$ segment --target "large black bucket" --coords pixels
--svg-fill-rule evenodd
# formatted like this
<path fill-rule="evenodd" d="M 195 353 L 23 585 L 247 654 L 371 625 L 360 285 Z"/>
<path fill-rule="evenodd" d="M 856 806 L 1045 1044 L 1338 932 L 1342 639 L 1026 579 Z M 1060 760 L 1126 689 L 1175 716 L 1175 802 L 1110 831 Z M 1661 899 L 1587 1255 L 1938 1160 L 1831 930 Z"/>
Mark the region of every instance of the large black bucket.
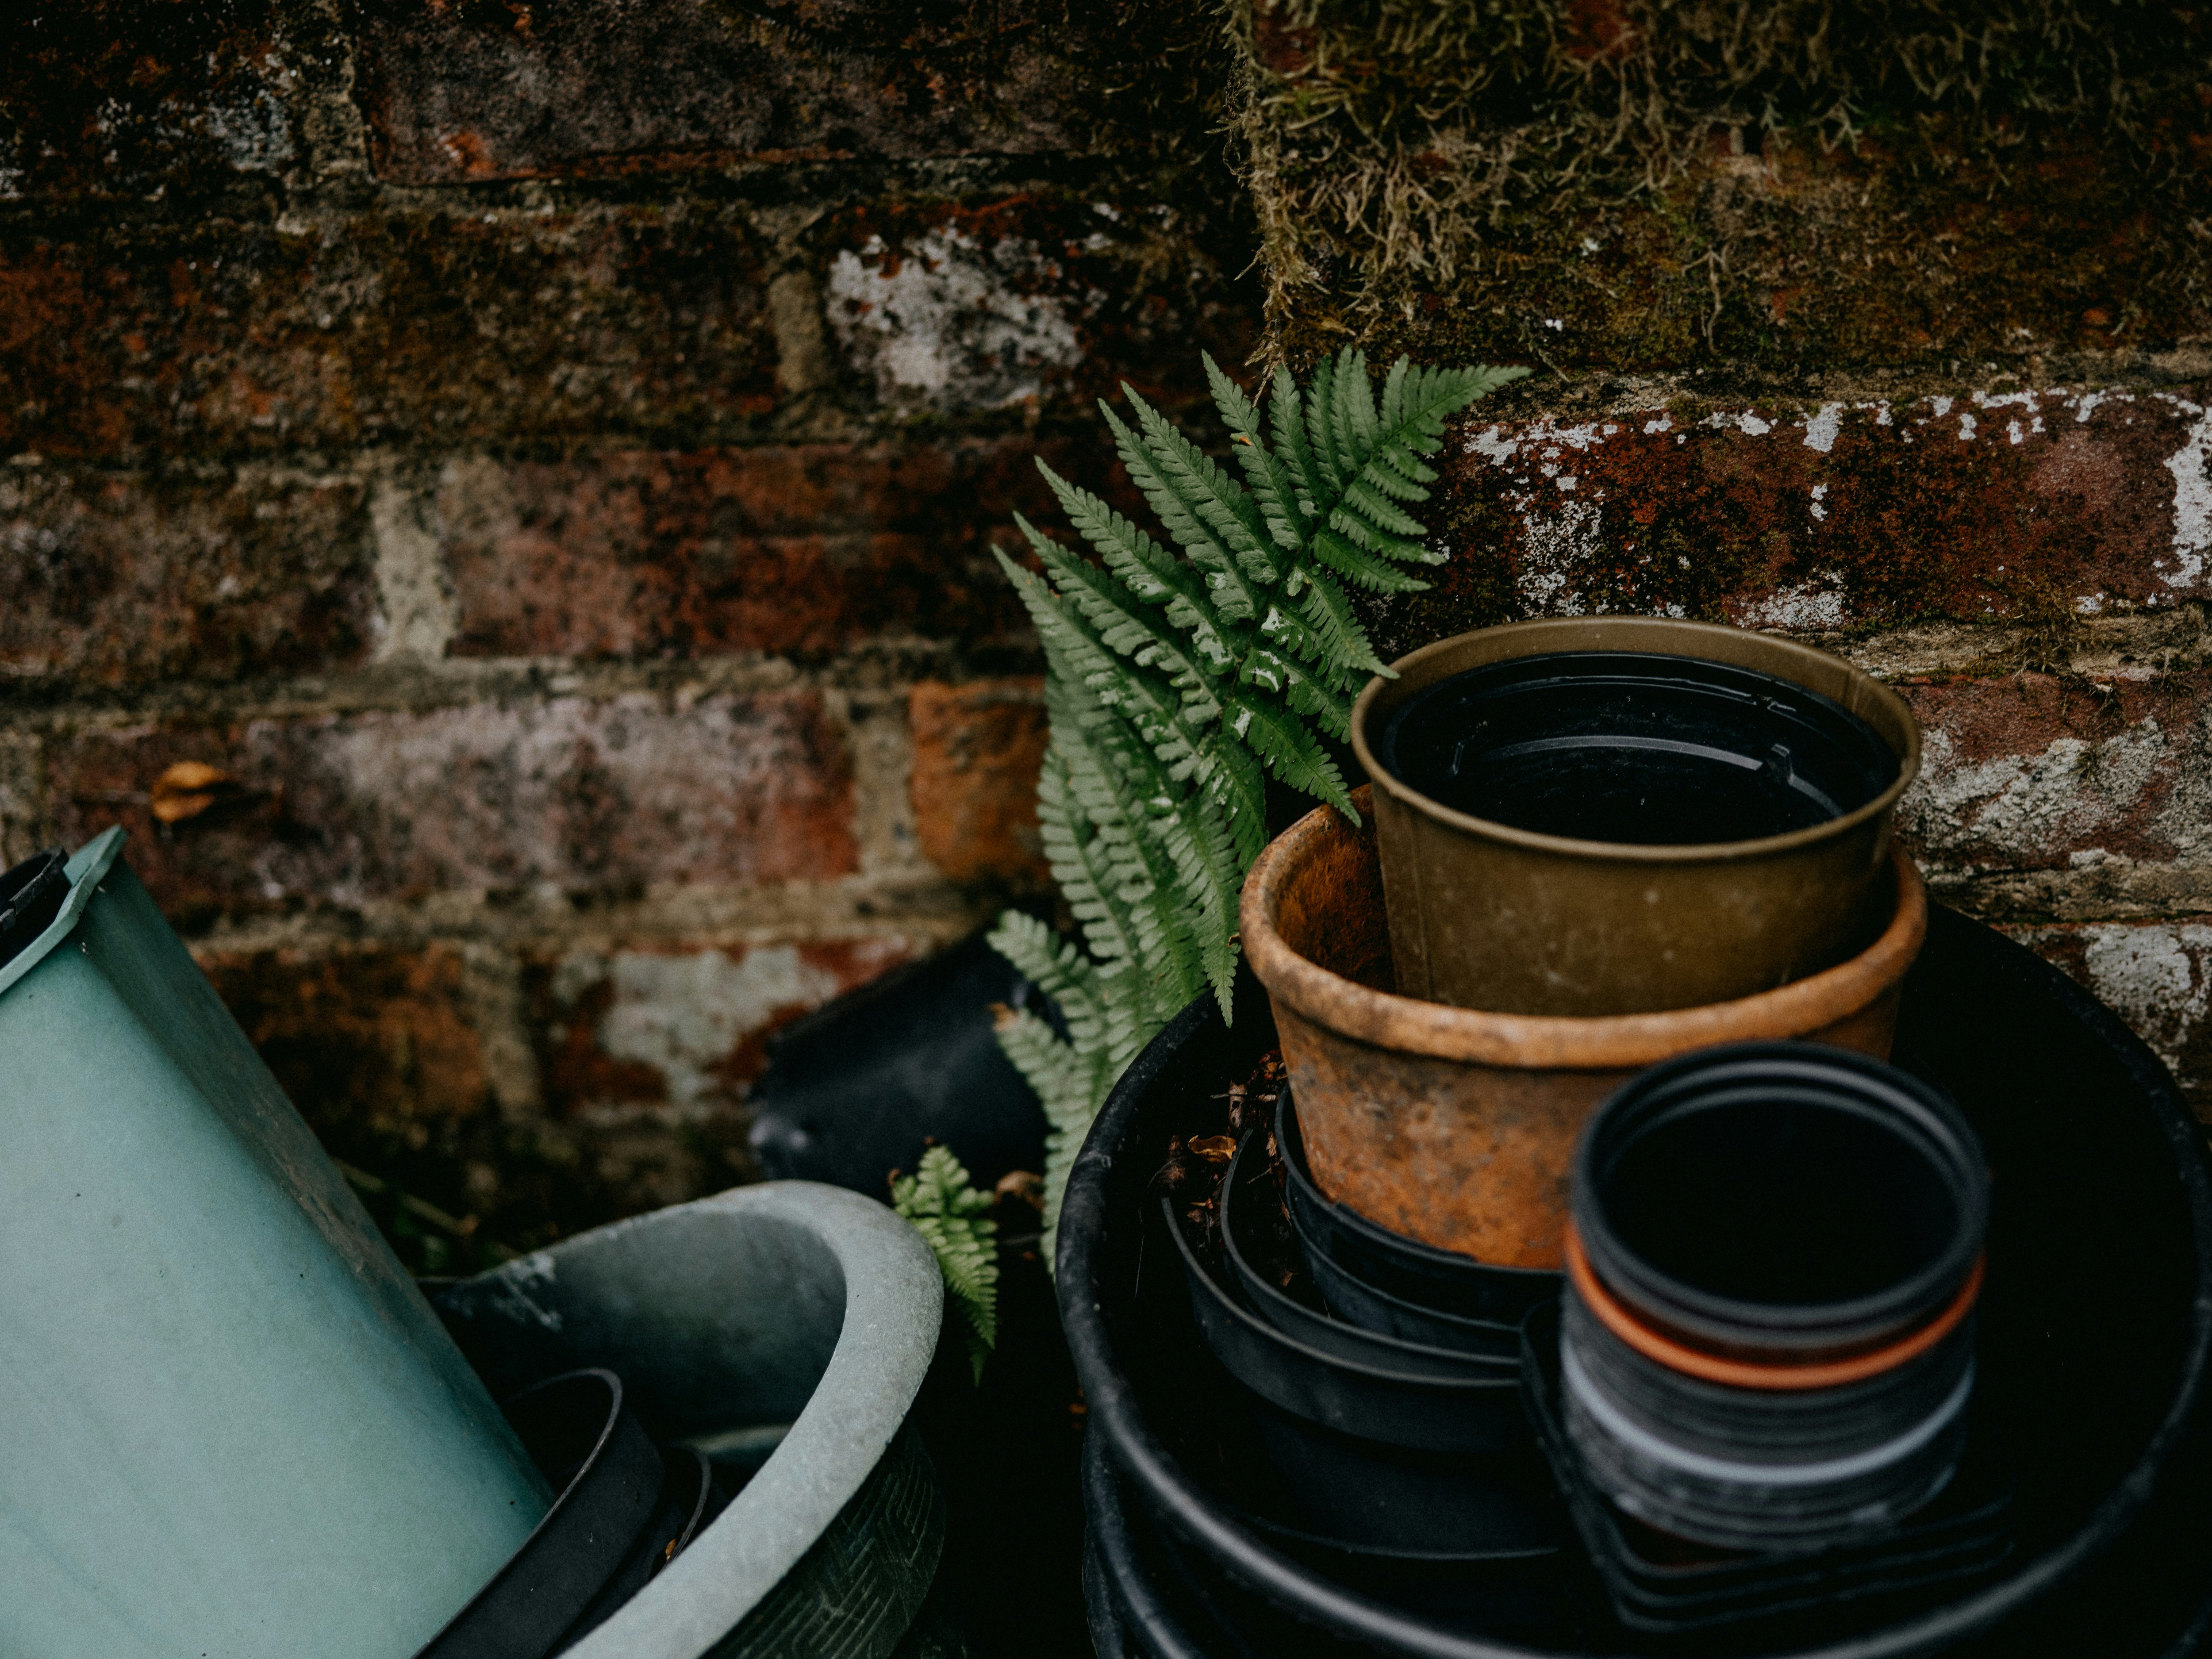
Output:
<path fill-rule="evenodd" d="M 1936 910 L 1925 952 L 1905 986 L 1896 1060 L 1954 1099 L 1984 1143 L 1996 1181 L 1985 1285 L 1979 1300 L 1978 1418 L 1995 1436 L 2012 1492 L 2013 1554 L 1992 1580 L 1877 1628 L 1854 1632 L 1840 1609 L 1809 1651 L 1860 1659 L 1936 1653 L 2167 1655 L 2192 1633 L 2212 1595 L 2212 1459 L 2197 1418 L 2212 1333 L 2212 1200 L 2200 1135 L 2160 1063 L 2112 1013 L 2032 954 L 1963 917 Z M 1072 1176 L 1060 1233 L 1057 1281 L 1063 1320 L 1088 1406 L 1087 1421 L 1123 1486 L 1131 1525 L 1263 1606 L 1292 1617 L 1311 1650 L 1465 1659 L 1573 1650 L 1573 1641 L 1526 1647 L 1478 1608 L 1446 1617 L 1333 1577 L 1241 1517 L 1178 1429 L 1177 1380 L 1206 1355 L 1190 1320 L 1186 1288 L 1146 1192 L 1171 1136 L 1204 1122 L 1225 1081 L 1246 1075 L 1274 1039 L 1262 1000 L 1247 986 L 1233 1032 L 1207 1002 L 1188 1009 L 1132 1066 L 1101 1114 Z M 1597 1628 L 1582 1640 L 1584 1650 L 1647 1651 L 1649 1639 Z"/>

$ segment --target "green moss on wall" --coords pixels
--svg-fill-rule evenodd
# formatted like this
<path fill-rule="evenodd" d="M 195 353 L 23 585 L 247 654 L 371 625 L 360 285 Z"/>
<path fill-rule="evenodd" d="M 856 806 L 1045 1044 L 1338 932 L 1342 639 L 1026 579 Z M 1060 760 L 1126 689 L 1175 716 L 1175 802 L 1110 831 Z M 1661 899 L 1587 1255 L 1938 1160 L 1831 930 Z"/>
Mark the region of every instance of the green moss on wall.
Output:
<path fill-rule="evenodd" d="M 1231 27 L 1247 54 L 1240 125 L 1265 237 L 1275 349 L 1297 360 L 1352 337 L 1389 349 L 1638 368 L 1723 358 L 1770 367 L 2166 343 L 2208 327 L 2201 272 L 2211 251 L 2212 14 L 2170 6 L 2064 0 L 1978 0 L 1970 4 L 1656 0 L 1234 0 Z"/>

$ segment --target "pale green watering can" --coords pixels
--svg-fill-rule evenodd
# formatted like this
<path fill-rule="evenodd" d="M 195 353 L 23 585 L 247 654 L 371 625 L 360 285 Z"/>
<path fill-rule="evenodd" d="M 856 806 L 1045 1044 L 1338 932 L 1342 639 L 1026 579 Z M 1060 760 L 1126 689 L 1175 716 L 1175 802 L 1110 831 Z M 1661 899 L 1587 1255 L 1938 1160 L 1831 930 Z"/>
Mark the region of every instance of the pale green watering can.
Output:
<path fill-rule="evenodd" d="M 53 919 L 0 967 L 0 1654 L 21 1659 L 409 1659 L 506 1563 L 546 1511 L 552 1496 L 484 1389 L 119 854 L 123 831 L 109 830 L 26 896 L 21 867 L 0 884 L 0 910 L 33 927 L 57 896 Z"/>

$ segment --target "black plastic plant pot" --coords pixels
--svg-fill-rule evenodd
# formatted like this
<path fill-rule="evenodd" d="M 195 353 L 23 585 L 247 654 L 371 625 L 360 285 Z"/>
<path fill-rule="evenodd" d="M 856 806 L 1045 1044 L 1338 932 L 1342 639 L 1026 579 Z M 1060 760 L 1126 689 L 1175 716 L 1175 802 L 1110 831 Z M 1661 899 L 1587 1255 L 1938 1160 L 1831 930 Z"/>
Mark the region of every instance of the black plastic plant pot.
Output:
<path fill-rule="evenodd" d="M 1494 1266 L 1395 1233 L 1323 1194 L 1308 1168 L 1291 1091 L 1286 1083 L 1279 1095 L 1275 1126 L 1291 1222 L 1305 1251 L 1305 1262 L 1333 1311 L 1352 1322 L 1406 1340 L 1468 1352 L 1518 1356 L 1518 1326 L 1529 1310 L 1559 1296 L 1563 1277 L 1557 1271 Z"/>
<path fill-rule="evenodd" d="M 1498 1454 L 1517 1450 L 1528 1441 L 1515 1369 L 1486 1368 L 1448 1377 L 1360 1364 L 1297 1341 L 1244 1308 L 1204 1261 L 1187 1235 L 1172 1198 L 1162 1197 L 1158 1212 L 1182 1265 L 1193 1315 L 1207 1348 L 1237 1382 L 1295 1418 L 1360 1440 L 1428 1452 Z"/>
<path fill-rule="evenodd" d="M 1561 1398 L 1559 1310 L 1547 1307 L 1532 1314 L 1524 1329 L 1524 1378 L 1532 1424 L 1557 1473 L 1568 1510 L 1611 1617 L 1626 1630 L 1656 1636 L 1700 1637 L 1727 1632 L 1735 1645 L 1819 1639 L 1897 1618 L 1992 1577 L 2012 1553 L 2012 1491 L 1982 1436 L 1979 1456 L 1971 1447 L 1957 1476 L 1938 1499 L 1906 1522 L 1852 1542 L 1817 1550 L 1729 1553 L 1685 1549 L 1680 1541 L 1625 1517 L 1589 1480 L 1567 1432 Z"/>
<path fill-rule="evenodd" d="M 1875 799 L 1898 775 L 1898 757 L 1870 725 L 1834 701 L 1770 672 L 1694 657 L 1599 651 L 1525 656 L 1465 671 L 1425 690 L 1397 710 L 1376 738 L 1376 758 L 1412 788 L 1461 813 L 1533 833 L 1622 844 L 1695 845 L 1775 837 L 1838 818 Z"/>
<path fill-rule="evenodd" d="M 522 1442 L 562 1495 L 514 1556 L 418 1655 L 416 1659 L 543 1659 L 584 1632 L 580 1623 L 623 1568 L 659 1510 L 669 1474 L 661 1454 L 626 1407 L 620 1379 L 609 1370 L 586 1370 L 552 1377 L 517 1394 L 503 1407 Z"/>
<path fill-rule="evenodd" d="M 1265 1601 L 1224 1576 L 1204 1554 L 1165 1529 L 1121 1488 L 1100 1444 L 1085 1444 L 1084 1480 L 1086 1521 L 1086 1598 L 1091 1606 L 1094 1643 L 1103 1659 L 1127 1650 L 1148 1656 L 1226 1655 L 1269 1656 L 1311 1651 L 1314 1639 Z M 1258 1522 L 1262 1534 L 1328 1582 L 1449 1616 L 1472 1607 L 1522 1639 L 1541 1643 L 1559 1640 L 1575 1616 L 1559 1548 L 1551 1545 L 1478 1551 L 1347 1547 L 1335 1540 Z"/>
<path fill-rule="evenodd" d="M 717 1485 L 713 1464 L 703 1454 L 690 1447 L 671 1446 L 661 1449 L 665 1476 L 659 1504 L 620 1566 L 561 1638 L 557 1651 L 563 1651 L 614 1614 L 690 1544 L 694 1537 L 726 1506 L 728 1499 Z"/>
<path fill-rule="evenodd" d="M 1857 1053 L 1809 1043 L 1746 1043 L 1695 1052 L 1649 1070 L 1617 1091 L 1590 1119 L 1576 1152 L 1571 1200 L 1577 1243 L 1596 1279 L 1633 1315 L 1704 1351 L 1778 1365 L 1838 1360 L 1879 1348 L 1925 1326 L 1962 1296 L 1983 1256 L 1990 1200 L 1986 1157 L 1972 1126 L 1941 1093 L 1896 1067 Z"/>
<path fill-rule="evenodd" d="M 1518 1334 L 1513 1332 L 1512 1358 L 1504 1358 L 1501 1351 L 1434 1346 L 1382 1333 L 1367 1322 L 1351 1323 L 1288 1292 L 1260 1267 L 1265 1241 L 1248 1236 L 1264 1231 L 1255 1225 L 1256 1210 L 1282 1204 L 1260 1156 L 1267 1133 L 1258 1127 L 1247 1131 L 1232 1160 L 1218 1200 L 1219 1230 L 1224 1255 L 1246 1305 L 1294 1342 L 1363 1366 L 1403 1374 L 1443 1378 L 1497 1377 L 1518 1369 Z"/>
<path fill-rule="evenodd" d="M 1974 1434 L 1955 1492 L 1985 1447 L 1993 1480 L 2011 1491 L 2011 1552 L 1990 1576 L 1845 1634 L 1845 1619 L 1759 1646 L 1760 1653 L 1856 1659 L 2094 1652 L 2101 1659 L 2148 1659 L 2185 1651 L 2212 1615 L 2212 1437 L 2200 1407 L 2212 1337 L 2212 1200 L 2199 1129 L 2157 1060 L 2116 1016 L 2056 969 L 1990 930 L 1937 907 L 1900 1002 L 1896 1064 L 1955 1101 L 1983 1143 L 1995 1181 L 1985 1286 L 1979 1298 Z M 1059 1235 L 1056 1291 L 1086 1410 L 1085 1438 L 1108 1456 L 1129 1504 L 1180 1552 L 1310 1631 L 1312 1644 L 1413 1659 L 1497 1659 L 1539 1653 L 1662 1651 L 1669 1639 L 1605 1633 L 1530 1644 L 1478 1609 L 1446 1616 L 1333 1579 L 1244 1517 L 1209 1456 L 1221 1412 L 1191 1397 L 1191 1299 L 1147 1188 L 1175 1137 L 1211 1133 L 1225 1081 L 1249 1076 L 1277 1034 L 1248 982 L 1231 1030 L 1209 1000 L 1189 1007 L 1131 1065 L 1100 1112 L 1071 1173 Z"/>
<path fill-rule="evenodd" d="M 924 960 L 893 969 L 794 1022 L 771 1042 L 767 1068 L 751 1090 L 750 1145 L 769 1177 L 820 1180 L 881 1199 L 890 1171 L 914 1166 L 928 1139 L 946 1144 L 986 1188 L 1011 1170 L 1043 1169 L 1045 1123 L 1033 1091 L 1007 1060 L 995 1039 L 994 1006 L 1027 1008 L 1052 1021 L 1058 1017 L 1048 1000 L 977 933 Z"/>
<path fill-rule="evenodd" d="M 1674 1536 L 1734 1549 L 1813 1548 L 1896 1526 L 1943 1490 L 1965 1445 L 1975 1376 L 1974 1318 L 1989 1208 L 1988 1177 L 1978 1139 L 1954 1107 L 1923 1084 L 1881 1062 L 1812 1044 L 1753 1044 L 1708 1050 L 1656 1068 L 1620 1089 L 1595 1115 L 1577 1152 L 1559 1357 L 1567 1434 L 1593 1483 L 1630 1516 Z"/>

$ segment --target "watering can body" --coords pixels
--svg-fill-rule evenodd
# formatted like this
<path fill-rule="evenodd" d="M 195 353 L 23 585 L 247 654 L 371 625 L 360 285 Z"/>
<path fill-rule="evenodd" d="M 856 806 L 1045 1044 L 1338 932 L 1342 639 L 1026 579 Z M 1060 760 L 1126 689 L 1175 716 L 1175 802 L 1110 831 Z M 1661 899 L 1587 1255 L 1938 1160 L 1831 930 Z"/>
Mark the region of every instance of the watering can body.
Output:
<path fill-rule="evenodd" d="M 53 923 L 0 971 L 0 1651 L 17 1658 L 408 1659 L 499 1569 L 544 1514 L 550 1495 L 484 1389 L 143 889 L 118 856 L 122 832 L 111 830 L 70 860 L 70 893 Z"/>

